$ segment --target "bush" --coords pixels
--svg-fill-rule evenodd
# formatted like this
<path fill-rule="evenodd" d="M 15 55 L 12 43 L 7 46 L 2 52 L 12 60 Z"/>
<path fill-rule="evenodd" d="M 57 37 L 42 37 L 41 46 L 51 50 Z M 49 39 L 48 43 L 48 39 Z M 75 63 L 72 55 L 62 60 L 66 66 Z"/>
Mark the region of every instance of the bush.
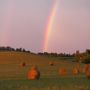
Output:
<path fill-rule="evenodd" d="M 84 58 L 83 63 L 88 64 L 90 63 L 90 55 L 88 55 Z"/>

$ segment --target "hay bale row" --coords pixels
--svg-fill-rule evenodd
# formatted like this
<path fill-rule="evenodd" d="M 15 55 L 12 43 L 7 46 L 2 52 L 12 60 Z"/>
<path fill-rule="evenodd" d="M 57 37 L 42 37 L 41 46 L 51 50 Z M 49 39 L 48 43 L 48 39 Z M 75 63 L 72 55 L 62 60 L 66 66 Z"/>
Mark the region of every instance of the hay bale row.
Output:
<path fill-rule="evenodd" d="M 87 78 L 89 78 L 90 80 L 90 64 L 85 65 L 82 69 L 82 71 L 79 64 L 77 64 L 72 70 L 72 74 L 75 75 L 77 75 L 81 72 L 85 74 Z M 34 80 L 38 80 L 40 77 L 40 73 L 37 67 L 38 66 L 34 66 L 29 70 L 27 75 L 28 79 Z M 68 73 L 67 68 L 63 67 L 64 68 L 60 68 L 59 71 L 59 75 L 62 76 L 66 76 Z M 49 62 L 49 65 L 53 66 L 54 64 L 54 62 Z M 22 66 L 25 67 L 26 65 L 25 61 L 24 63 L 23 61 Z"/>
<path fill-rule="evenodd" d="M 33 80 L 38 80 L 40 77 L 40 73 L 37 67 L 35 67 L 37 66 L 33 67 L 29 70 L 28 75 L 28 79 Z M 60 68 L 59 71 L 59 75 L 61 76 L 65 76 L 69 73 L 68 72 L 66 68 Z M 78 75 L 79 73 L 79 71 L 75 66 L 72 71 L 73 75 Z"/>
<path fill-rule="evenodd" d="M 68 74 L 68 72 L 66 68 L 62 68 L 60 69 L 59 70 L 59 75 L 64 76 Z M 78 75 L 79 73 L 79 71 L 77 67 L 74 67 L 72 70 L 72 74 L 74 75 Z"/>

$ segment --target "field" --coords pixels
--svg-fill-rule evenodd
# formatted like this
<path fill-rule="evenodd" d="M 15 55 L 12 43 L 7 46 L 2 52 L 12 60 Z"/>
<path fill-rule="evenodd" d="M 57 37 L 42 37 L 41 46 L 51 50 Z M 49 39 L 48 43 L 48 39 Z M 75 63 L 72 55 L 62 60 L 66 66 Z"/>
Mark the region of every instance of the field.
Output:
<path fill-rule="evenodd" d="M 48 57 L 36 55 L 27 53 L 19 52 L 0 52 L 0 90 L 90 90 L 90 81 L 85 75 L 81 73 L 78 75 L 73 75 L 72 72 L 73 67 L 76 65 L 76 62 L 73 62 L 73 58 L 62 58 Z M 40 79 L 38 80 L 28 80 L 27 78 L 27 74 L 31 67 L 35 65 L 37 65 L 38 68 L 41 74 Z M 60 76 L 58 70 L 59 72 L 59 68 L 63 68 L 61 67 L 67 68 L 68 72 L 67 75 L 63 76 Z M 50 62 L 54 62 L 54 66 L 50 66 L 49 63 Z M 25 68 L 24 66 L 23 68 L 22 64 L 24 61 L 26 64 Z M 83 67 L 83 64 L 81 64 L 81 67 Z"/>

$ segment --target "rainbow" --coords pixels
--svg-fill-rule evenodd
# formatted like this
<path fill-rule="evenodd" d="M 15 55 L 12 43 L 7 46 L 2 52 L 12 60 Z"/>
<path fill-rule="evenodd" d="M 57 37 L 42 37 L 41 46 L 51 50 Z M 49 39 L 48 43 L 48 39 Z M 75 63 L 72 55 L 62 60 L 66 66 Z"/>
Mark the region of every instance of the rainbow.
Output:
<path fill-rule="evenodd" d="M 44 39 L 44 43 L 43 52 L 47 52 L 48 51 L 48 47 L 50 36 L 53 26 L 53 25 L 55 18 L 57 10 L 58 4 L 58 0 L 55 0 L 55 1 L 50 14 L 49 17 L 47 25 Z"/>

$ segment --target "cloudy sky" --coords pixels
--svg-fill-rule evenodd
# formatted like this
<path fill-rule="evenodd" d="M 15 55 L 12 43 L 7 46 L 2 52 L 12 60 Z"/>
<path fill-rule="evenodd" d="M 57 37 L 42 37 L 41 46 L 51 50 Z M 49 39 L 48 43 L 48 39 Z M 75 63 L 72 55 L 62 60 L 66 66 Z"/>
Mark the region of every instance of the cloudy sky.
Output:
<path fill-rule="evenodd" d="M 38 52 L 43 51 L 44 37 L 45 37 L 47 21 L 50 14 L 55 1 L 56 0 L 0 0 L 0 46 L 11 46 L 16 48 L 17 47 L 22 47 L 30 50 L 34 52 Z M 48 44 L 48 52 L 59 52 L 57 53 L 63 52 L 72 53 L 76 51 L 77 50 L 83 51 L 88 48 L 90 49 L 90 8 L 90 0 L 58 0 L 58 8 L 55 19 L 54 25 L 52 29 L 50 40 Z"/>

